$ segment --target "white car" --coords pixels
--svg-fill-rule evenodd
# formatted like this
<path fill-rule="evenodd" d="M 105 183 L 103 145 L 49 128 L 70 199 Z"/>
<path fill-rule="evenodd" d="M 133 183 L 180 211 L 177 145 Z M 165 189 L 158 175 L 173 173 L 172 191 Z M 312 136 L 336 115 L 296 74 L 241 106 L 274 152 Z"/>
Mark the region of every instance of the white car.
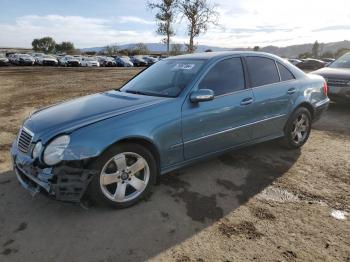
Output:
<path fill-rule="evenodd" d="M 100 65 L 97 59 L 98 58 L 90 57 L 83 57 L 81 61 L 81 66 L 86 67 L 99 67 Z"/>
<path fill-rule="evenodd" d="M 36 63 L 39 65 L 46 65 L 53 66 L 58 65 L 58 61 L 55 57 L 48 55 L 44 55 L 36 57 Z"/>

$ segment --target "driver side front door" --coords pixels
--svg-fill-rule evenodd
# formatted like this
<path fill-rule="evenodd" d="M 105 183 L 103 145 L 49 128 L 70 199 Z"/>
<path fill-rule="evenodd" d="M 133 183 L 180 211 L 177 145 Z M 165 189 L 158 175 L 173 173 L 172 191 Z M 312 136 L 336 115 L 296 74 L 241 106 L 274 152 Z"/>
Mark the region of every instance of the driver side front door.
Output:
<path fill-rule="evenodd" d="M 232 57 L 218 62 L 212 67 L 209 70 L 194 89 L 210 89 L 214 91 L 214 100 L 205 102 L 194 103 L 187 99 L 182 108 L 182 127 L 185 159 L 187 160 L 227 149 L 241 144 L 250 140 L 252 133 L 249 125 L 252 118 L 253 106 L 254 98 L 251 89 L 246 89 L 244 72 L 242 62 L 240 57 Z"/>

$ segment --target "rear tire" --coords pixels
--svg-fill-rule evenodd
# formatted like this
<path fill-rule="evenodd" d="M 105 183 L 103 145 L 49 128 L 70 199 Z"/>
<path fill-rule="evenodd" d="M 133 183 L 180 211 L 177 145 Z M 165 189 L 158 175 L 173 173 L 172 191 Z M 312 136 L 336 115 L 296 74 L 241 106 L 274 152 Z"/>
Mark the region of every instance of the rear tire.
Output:
<path fill-rule="evenodd" d="M 149 196 L 156 181 L 157 173 L 157 167 L 155 159 L 151 152 L 146 148 L 138 144 L 132 143 L 124 143 L 115 145 L 109 149 L 92 163 L 92 169 L 99 171 L 92 180 L 89 186 L 88 194 L 93 202 L 98 205 L 105 205 L 117 208 L 125 208 L 133 205 Z"/>
<path fill-rule="evenodd" d="M 297 149 L 304 145 L 307 141 L 309 137 L 311 130 L 311 126 L 312 120 L 310 111 L 304 107 L 300 107 L 294 111 L 288 120 L 284 129 L 285 136 L 282 140 L 282 145 L 290 149 Z"/>

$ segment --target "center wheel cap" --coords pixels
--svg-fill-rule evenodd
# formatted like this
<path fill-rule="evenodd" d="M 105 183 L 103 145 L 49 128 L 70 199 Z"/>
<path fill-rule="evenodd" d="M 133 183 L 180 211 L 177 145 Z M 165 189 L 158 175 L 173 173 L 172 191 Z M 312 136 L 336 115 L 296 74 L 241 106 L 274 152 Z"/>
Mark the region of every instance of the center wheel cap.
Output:
<path fill-rule="evenodd" d="M 122 181 L 123 180 L 127 180 L 129 177 L 130 176 L 126 173 L 123 173 L 121 176 Z"/>

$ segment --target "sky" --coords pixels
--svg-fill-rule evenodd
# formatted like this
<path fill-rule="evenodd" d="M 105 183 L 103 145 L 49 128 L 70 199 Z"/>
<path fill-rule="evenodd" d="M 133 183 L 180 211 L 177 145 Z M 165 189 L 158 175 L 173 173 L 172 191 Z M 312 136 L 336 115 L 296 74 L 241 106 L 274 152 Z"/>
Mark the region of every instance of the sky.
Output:
<path fill-rule="evenodd" d="M 161 41 L 162 37 L 156 34 L 156 24 L 154 18 L 155 13 L 146 7 L 147 1 L 141 0 L 18 0 L 0 0 L 1 11 L 0 18 L 0 47 L 31 47 L 32 39 L 48 36 L 53 37 L 57 42 L 66 41 L 72 41 L 76 47 L 81 48 L 142 42 L 147 43 L 156 43 Z M 279 46 L 284 46 L 314 42 L 316 39 L 320 42 L 332 42 L 350 39 L 350 0 L 344 0 L 245 0 L 207 0 L 216 4 L 219 15 L 218 26 L 211 25 L 206 33 L 195 39 L 196 44 L 225 47 L 246 47 L 274 45 Z M 176 43 L 188 43 L 188 37 L 186 31 L 186 19 L 179 15 L 174 24 L 176 35 L 172 40 Z"/>

